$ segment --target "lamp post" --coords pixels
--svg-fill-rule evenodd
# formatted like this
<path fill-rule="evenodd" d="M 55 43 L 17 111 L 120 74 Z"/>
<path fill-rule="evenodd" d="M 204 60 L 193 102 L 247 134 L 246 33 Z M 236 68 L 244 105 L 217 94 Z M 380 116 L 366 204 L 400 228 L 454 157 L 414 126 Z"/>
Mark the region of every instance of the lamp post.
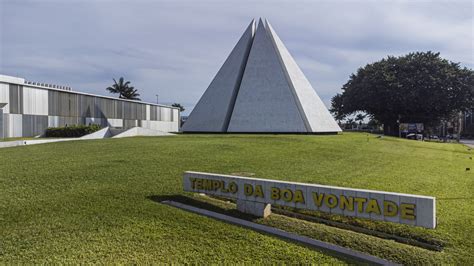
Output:
<path fill-rule="evenodd" d="M 397 120 L 398 128 L 399 138 L 401 138 L 400 122 L 400 120 Z"/>

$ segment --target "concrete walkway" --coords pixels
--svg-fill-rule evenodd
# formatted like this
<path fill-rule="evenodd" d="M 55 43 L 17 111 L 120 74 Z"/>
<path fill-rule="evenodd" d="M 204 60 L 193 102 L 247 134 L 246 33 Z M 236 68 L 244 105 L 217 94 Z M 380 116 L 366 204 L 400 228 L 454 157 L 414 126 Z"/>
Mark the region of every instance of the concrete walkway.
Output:
<path fill-rule="evenodd" d="M 474 140 L 460 140 L 461 143 L 471 148 L 474 148 Z"/>
<path fill-rule="evenodd" d="M 48 143 L 57 142 L 71 141 L 76 140 L 80 140 L 77 138 L 64 138 L 60 139 L 48 139 L 30 140 L 26 140 L 10 141 L 0 142 L 0 148 L 14 147 L 17 146 L 31 145 Z"/>
<path fill-rule="evenodd" d="M 88 140 L 110 138 L 118 138 L 138 136 L 172 136 L 176 134 L 161 131 L 148 129 L 137 127 L 132 128 L 125 130 L 121 130 L 117 131 L 107 127 L 100 130 L 90 134 L 84 136 L 79 138 L 71 138 L 49 139 L 25 140 L 10 141 L 0 142 L 0 148 L 3 148 L 19 146 L 41 144 L 54 142 L 58 142 L 80 140 Z M 116 133 L 117 135 L 113 134 Z"/>

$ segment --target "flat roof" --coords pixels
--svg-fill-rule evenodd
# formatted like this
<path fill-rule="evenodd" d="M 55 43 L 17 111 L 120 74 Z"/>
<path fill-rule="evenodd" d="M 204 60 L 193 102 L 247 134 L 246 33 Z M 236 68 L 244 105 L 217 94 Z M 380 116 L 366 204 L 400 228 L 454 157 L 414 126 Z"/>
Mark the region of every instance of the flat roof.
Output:
<path fill-rule="evenodd" d="M 162 107 L 165 107 L 175 109 L 180 109 L 177 107 L 175 107 L 167 105 L 159 104 L 148 102 L 118 98 L 113 97 L 94 94 L 74 91 L 55 88 L 44 86 L 29 84 L 27 84 L 25 79 L 17 77 L 9 76 L 0 74 L 0 83 L 5 83 L 21 85 L 25 87 L 29 87 L 33 88 L 50 90 L 76 94 L 96 97 L 109 99 L 116 100 L 131 102 L 145 104 Z"/>

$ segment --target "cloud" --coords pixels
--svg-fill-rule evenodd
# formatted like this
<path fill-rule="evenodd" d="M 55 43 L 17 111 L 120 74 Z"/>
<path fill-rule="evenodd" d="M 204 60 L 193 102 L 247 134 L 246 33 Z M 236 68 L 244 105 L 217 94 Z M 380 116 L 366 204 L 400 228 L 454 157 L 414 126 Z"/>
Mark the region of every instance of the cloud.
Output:
<path fill-rule="evenodd" d="M 389 55 L 401 55 L 414 51 L 439 51 L 443 57 L 473 69 L 473 3 L 469 1 L 316 1 L 142 1 L 4 1 L 0 2 L 0 73 L 24 77 L 30 80 L 69 85 L 77 90 L 93 93 L 106 94 L 105 87 L 110 85 L 112 78 L 123 76 L 138 88 L 144 100 L 154 102 L 158 93 L 162 103 L 181 102 L 189 112 L 203 93 L 252 18 L 267 17 L 324 102 L 328 105 L 332 96 L 338 92 L 349 76 L 360 67 Z"/>

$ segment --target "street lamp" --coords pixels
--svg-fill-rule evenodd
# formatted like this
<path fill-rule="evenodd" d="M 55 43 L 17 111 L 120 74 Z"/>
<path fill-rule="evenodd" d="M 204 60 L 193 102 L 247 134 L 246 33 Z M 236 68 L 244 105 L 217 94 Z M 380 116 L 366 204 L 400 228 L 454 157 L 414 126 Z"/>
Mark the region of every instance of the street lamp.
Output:
<path fill-rule="evenodd" d="M 401 138 L 400 121 L 399 119 L 396 121 L 398 125 L 398 128 L 399 138 Z"/>

